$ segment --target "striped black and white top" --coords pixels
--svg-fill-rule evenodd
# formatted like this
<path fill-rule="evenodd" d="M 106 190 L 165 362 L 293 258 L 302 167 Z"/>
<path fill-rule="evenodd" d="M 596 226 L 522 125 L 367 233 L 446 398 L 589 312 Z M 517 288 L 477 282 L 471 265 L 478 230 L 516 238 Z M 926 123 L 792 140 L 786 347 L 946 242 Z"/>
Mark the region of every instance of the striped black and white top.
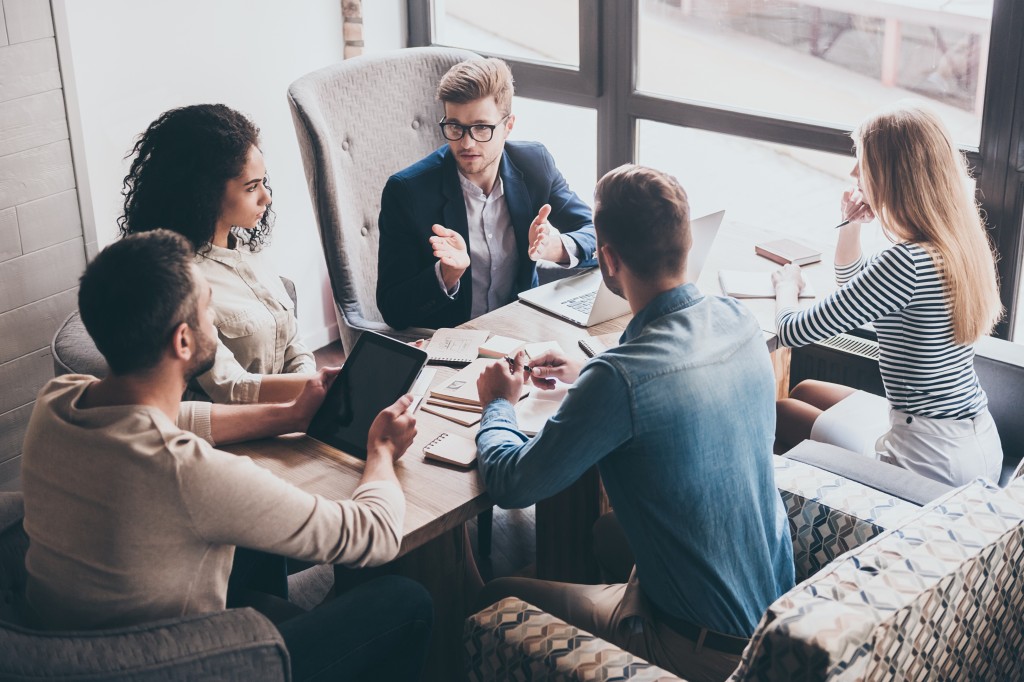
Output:
<path fill-rule="evenodd" d="M 947 287 L 929 253 L 919 244 L 900 243 L 867 260 L 862 257 L 852 264 L 836 268 L 836 278 L 840 288 L 807 310 L 802 311 L 791 307 L 779 310 L 777 320 L 779 344 L 796 347 L 809 344 L 873 321 L 876 330 L 880 353 L 880 369 L 888 400 L 894 409 L 925 417 L 958 419 L 974 417 L 987 406 L 987 398 L 975 374 L 973 345 L 964 346 L 955 344 L 951 317 L 947 302 Z"/>

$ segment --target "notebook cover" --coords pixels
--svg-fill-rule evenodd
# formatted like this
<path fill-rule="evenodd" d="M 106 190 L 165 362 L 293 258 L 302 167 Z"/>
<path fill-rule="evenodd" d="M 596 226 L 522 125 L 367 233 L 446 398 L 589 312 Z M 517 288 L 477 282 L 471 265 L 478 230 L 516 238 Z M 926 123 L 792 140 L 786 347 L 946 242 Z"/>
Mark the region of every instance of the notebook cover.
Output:
<path fill-rule="evenodd" d="M 790 239 L 779 239 L 755 245 L 755 253 L 772 261 L 783 265 L 791 263 L 798 265 L 804 265 L 821 261 L 821 252 L 806 245 Z"/>
<path fill-rule="evenodd" d="M 482 413 L 452 408 L 435 404 L 428 403 L 421 406 L 420 410 L 449 420 L 457 424 L 464 426 L 472 426 L 480 422 L 482 417 Z"/>
<path fill-rule="evenodd" d="M 490 333 L 485 330 L 475 330 L 443 328 L 437 330 L 428 343 L 425 349 L 428 354 L 428 362 L 453 365 L 466 365 L 477 359 L 480 345 L 486 342 Z"/>
<path fill-rule="evenodd" d="M 476 386 L 477 380 L 484 369 L 494 363 L 495 359 L 481 358 L 475 360 L 455 374 L 439 386 L 433 388 L 430 392 L 430 398 L 440 399 L 458 403 L 467 403 L 473 405 L 480 405 L 480 401 Z M 529 384 L 524 384 L 520 399 L 529 393 Z"/>
<path fill-rule="evenodd" d="M 477 450 L 475 442 L 467 438 L 446 432 L 441 434 L 425 446 L 423 451 L 426 458 L 435 460 L 463 467 L 470 467 L 477 459 Z"/>

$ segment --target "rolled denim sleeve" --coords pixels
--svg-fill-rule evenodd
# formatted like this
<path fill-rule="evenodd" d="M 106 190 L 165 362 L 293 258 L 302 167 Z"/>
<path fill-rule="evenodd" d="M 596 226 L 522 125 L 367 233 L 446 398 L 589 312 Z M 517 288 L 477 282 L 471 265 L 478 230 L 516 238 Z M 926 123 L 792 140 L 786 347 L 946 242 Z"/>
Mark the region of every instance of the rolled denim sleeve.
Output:
<path fill-rule="evenodd" d="M 568 392 L 558 411 L 532 440 L 519 431 L 513 405 L 502 398 L 485 406 L 477 439 L 479 469 L 488 491 L 497 504 L 505 508 L 521 508 L 551 496 L 566 488 L 602 458 L 633 438 L 633 425 L 629 387 L 620 374 L 609 364 L 597 359 L 587 364 L 576 383 Z"/>

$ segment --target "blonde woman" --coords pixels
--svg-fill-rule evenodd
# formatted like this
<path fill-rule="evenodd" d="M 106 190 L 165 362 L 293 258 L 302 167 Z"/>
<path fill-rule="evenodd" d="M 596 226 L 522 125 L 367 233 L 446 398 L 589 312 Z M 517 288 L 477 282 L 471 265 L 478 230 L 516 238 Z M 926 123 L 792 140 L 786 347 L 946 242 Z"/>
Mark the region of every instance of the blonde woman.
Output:
<path fill-rule="evenodd" d="M 974 343 L 989 332 L 1001 315 L 994 259 L 974 197 L 973 187 L 963 158 L 938 116 L 917 104 L 903 103 L 869 117 L 853 133 L 858 158 L 852 174 L 857 186 L 844 193 L 841 206 L 846 225 L 841 228 L 835 258 L 838 290 L 806 311 L 797 310 L 797 298 L 803 283 L 799 268 L 789 265 L 774 274 L 780 344 L 803 346 L 872 321 L 880 348 L 880 367 L 887 400 L 846 387 L 817 381 L 800 382 L 788 399 L 778 402 L 777 448 L 786 449 L 808 437 L 871 455 L 938 481 L 958 486 L 980 475 L 997 481 L 1001 472 L 1002 447 L 974 368 Z M 876 218 L 893 246 L 865 260 L 860 247 L 861 224 Z"/>

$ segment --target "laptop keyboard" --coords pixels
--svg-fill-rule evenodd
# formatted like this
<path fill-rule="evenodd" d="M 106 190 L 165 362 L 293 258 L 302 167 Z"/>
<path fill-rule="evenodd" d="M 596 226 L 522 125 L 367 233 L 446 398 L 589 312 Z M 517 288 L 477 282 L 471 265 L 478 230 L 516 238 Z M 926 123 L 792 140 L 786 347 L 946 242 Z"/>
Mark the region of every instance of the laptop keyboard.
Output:
<path fill-rule="evenodd" d="M 597 291 L 595 290 L 563 301 L 562 305 L 566 306 L 572 309 L 585 314 L 589 314 L 595 302 Z"/>

